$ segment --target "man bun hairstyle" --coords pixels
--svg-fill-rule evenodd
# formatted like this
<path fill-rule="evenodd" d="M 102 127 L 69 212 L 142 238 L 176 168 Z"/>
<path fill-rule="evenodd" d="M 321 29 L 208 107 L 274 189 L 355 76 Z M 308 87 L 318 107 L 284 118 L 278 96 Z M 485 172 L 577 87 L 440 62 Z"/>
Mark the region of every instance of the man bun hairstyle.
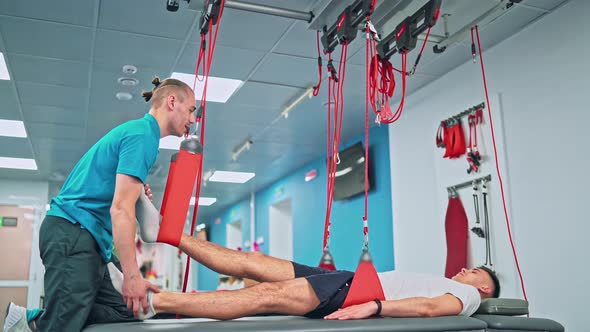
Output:
<path fill-rule="evenodd" d="M 154 84 L 154 89 L 153 87 L 152 91 L 144 91 L 142 92 L 142 96 L 146 102 L 148 102 L 152 99 L 154 92 L 158 87 L 161 83 L 159 77 L 155 76 L 153 80 L 152 81 L 153 86 Z"/>
<path fill-rule="evenodd" d="M 491 269 L 485 266 L 479 266 L 478 269 L 480 269 L 488 273 L 492 280 L 494 285 L 494 291 L 492 295 L 493 298 L 498 298 L 500 294 L 500 283 L 497 274 Z"/>
<path fill-rule="evenodd" d="M 193 90 L 185 83 L 177 79 L 171 78 L 166 79 L 162 81 L 156 76 L 152 81 L 154 88 L 150 91 L 143 91 L 142 96 L 146 102 L 152 101 L 153 104 L 158 104 L 161 100 L 166 94 L 167 90 L 174 89 L 183 93 L 177 97 L 182 99 L 189 93 Z"/>

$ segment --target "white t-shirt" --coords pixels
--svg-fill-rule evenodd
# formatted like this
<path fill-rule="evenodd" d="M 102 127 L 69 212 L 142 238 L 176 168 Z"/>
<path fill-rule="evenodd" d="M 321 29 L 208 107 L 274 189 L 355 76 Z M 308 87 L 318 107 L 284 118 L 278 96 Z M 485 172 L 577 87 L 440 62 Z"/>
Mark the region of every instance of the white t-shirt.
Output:
<path fill-rule="evenodd" d="M 471 316 L 478 308 L 481 302 L 481 298 L 477 289 L 473 286 L 457 282 L 453 280 L 443 277 L 425 274 L 411 273 L 394 271 L 383 272 L 378 274 L 386 300 L 396 300 L 417 297 L 434 297 L 441 296 L 448 293 L 453 295 L 459 299 L 463 304 L 463 308 L 460 315 Z"/>

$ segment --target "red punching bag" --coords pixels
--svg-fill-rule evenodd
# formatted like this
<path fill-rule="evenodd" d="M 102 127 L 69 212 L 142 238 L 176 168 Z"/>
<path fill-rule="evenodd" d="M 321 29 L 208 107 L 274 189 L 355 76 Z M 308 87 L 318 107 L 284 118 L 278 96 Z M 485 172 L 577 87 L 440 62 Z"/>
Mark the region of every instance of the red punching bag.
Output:
<path fill-rule="evenodd" d="M 171 158 L 169 170 L 166 184 L 164 194 L 160 211 L 160 215 L 164 215 L 167 203 L 169 196 L 171 181 L 174 175 L 175 168 L 177 159 L 178 157 L 178 153 L 174 153 Z"/>
<path fill-rule="evenodd" d="M 163 212 L 163 217 L 158 236 L 157 241 L 170 244 L 174 246 L 178 246 L 182 235 L 190 202 L 190 199 L 193 192 L 197 175 L 200 171 L 200 167 L 203 154 L 203 148 L 198 139 L 193 137 L 185 140 L 181 144 L 180 150 L 174 168 L 174 172 L 169 184 L 166 204 L 166 208 Z M 168 197 L 173 194 L 173 198 Z"/>
<path fill-rule="evenodd" d="M 445 226 L 447 247 L 447 255 L 445 273 L 445 277 L 451 278 L 467 266 L 468 234 L 468 219 L 461 201 L 456 192 L 451 190 L 449 194 L 449 203 L 446 214 Z"/>

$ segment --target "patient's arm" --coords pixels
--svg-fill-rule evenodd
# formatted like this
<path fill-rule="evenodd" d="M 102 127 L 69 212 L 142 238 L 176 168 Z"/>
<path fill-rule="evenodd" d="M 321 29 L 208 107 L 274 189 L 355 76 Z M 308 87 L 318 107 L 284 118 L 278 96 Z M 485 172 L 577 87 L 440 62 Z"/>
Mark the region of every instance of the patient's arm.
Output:
<path fill-rule="evenodd" d="M 434 317 L 460 314 L 462 310 L 462 304 L 460 300 L 451 294 L 446 294 L 434 298 L 418 297 L 399 300 L 383 301 L 382 306 L 381 316 L 394 317 Z M 361 319 L 371 317 L 377 312 L 378 306 L 373 300 L 369 302 L 341 309 L 325 317 L 325 319 Z"/>
<path fill-rule="evenodd" d="M 450 294 L 446 294 L 444 295 L 432 298 L 420 297 L 391 301 L 384 301 L 382 304 L 381 316 L 398 317 L 431 317 L 457 315 L 461 313 L 462 309 L 462 303 L 458 298 Z"/>

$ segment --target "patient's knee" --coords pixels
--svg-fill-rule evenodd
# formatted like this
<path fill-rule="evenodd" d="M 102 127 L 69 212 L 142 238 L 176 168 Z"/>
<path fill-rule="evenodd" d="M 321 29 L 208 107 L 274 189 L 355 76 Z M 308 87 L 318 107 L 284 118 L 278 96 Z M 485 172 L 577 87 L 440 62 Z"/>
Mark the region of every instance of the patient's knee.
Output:
<path fill-rule="evenodd" d="M 266 257 L 266 255 L 261 252 L 255 251 L 257 252 L 247 252 L 249 259 L 256 260 L 260 260 Z"/>

